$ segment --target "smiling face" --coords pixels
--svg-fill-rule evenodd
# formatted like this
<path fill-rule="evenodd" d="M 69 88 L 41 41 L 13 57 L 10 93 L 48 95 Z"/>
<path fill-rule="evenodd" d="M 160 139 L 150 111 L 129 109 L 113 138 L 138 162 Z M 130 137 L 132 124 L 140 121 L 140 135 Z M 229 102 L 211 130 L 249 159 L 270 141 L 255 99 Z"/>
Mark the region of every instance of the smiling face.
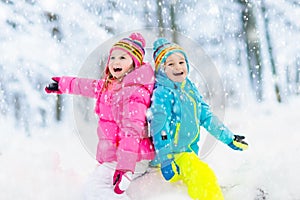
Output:
<path fill-rule="evenodd" d="M 167 58 L 164 64 L 164 68 L 165 72 L 169 79 L 170 79 L 175 82 L 182 82 L 186 79 L 187 75 L 187 64 L 184 55 L 180 53 L 173 53 Z"/>
<path fill-rule="evenodd" d="M 128 55 L 125 51 L 116 49 L 111 52 L 108 65 L 109 71 L 114 78 L 120 79 L 124 77 L 124 75 L 134 69 L 133 59 L 132 59 L 130 55 Z"/>

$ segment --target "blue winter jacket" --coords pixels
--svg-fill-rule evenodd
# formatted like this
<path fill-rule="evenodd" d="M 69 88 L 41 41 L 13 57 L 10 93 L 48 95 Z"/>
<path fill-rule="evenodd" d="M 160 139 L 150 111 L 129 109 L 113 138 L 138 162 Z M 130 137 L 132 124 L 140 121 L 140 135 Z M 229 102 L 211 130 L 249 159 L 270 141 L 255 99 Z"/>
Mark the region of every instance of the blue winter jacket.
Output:
<path fill-rule="evenodd" d="M 154 165 L 163 163 L 168 160 L 172 159 L 173 155 L 183 152 L 194 152 L 198 155 L 199 148 L 198 144 L 200 137 L 200 126 L 202 126 L 211 134 L 219 140 L 226 144 L 228 144 L 233 141 L 233 134 L 210 110 L 209 105 L 205 103 L 194 84 L 187 78 L 184 82 L 180 83 L 171 81 L 162 70 L 159 70 L 156 75 L 156 80 L 154 92 L 152 96 L 152 103 L 148 113 L 148 120 L 150 124 L 150 130 L 156 152 L 156 156 L 152 163 Z"/>

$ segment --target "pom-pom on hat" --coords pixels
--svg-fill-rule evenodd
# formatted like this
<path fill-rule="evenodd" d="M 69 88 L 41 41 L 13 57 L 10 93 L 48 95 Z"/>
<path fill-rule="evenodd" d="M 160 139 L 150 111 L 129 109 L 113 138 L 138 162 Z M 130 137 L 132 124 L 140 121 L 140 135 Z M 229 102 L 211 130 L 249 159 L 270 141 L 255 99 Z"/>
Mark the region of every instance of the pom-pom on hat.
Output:
<path fill-rule="evenodd" d="M 182 47 L 175 43 L 169 42 L 167 39 L 163 38 L 158 38 L 153 44 L 153 57 L 155 64 L 155 68 L 157 72 L 159 68 L 161 64 L 162 64 L 166 61 L 167 57 L 176 52 L 182 53 L 184 55 L 187 65 L 188 71 L 189 69 L 189 65 L 187 57 Z"/>
<path fill-rule="evenodd" d="M 132 33 L 128 38 L 124 38 L 114 44 L 110 51 L 110 55 L 113 50 L 118 49 L 126 51 L 132 58 L 135 64 L 135 67 L 139 67 L 142 65 L 145 53 L 144 47 L 146 45 L 144 37 L 139 33 Z"/>

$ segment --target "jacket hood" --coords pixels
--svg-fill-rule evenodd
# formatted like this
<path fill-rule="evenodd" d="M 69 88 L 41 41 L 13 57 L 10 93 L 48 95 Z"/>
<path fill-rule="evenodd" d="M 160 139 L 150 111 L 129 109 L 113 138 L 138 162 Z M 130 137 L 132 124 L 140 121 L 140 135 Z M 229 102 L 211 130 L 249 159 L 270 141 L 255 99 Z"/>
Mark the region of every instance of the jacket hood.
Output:
<path fill-rule="evenodd" d="M 138 85 L 142 85 L 146 88 L 151 92 L 153 91 L 154 84 L 155 80 L 154 75 L 154 71 L 149 63 L 143 63 L 141 67 L 136 68 L 125 76 L 124 77 L 122 81 L 118 85 L 117 83 L 114 89 L 117 90 L 121 89 L 122 87 Z"/>
<path fill-rule="evenodd" d="M 162 85 L 170 88 L 175 89 L 181 86 L 182 84 L 182 82 L 175 82 L 168 78 L 166 74 L 162 68 L 159 68 L 157 72 L 156 73 L 156 82 L 158 85 Z M 186 79 L 185 82 L 187 79 L 186 77 Z"/>

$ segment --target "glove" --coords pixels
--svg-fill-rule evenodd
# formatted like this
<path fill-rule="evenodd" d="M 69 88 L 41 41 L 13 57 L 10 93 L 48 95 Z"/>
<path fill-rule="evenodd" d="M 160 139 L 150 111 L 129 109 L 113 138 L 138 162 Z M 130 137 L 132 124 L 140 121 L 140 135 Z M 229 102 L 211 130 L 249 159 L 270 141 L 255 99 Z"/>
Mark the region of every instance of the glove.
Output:
<path fill-rule="evenodd" d="M 132 180 L 133 173 L 131 171 L 121 170 L 115 170 L 114 176 L 113 177 L 113 181 L 114 191 L 116 194 L 120 194 L 124 193 L 124 192 L 129 186 Z"/>
<path fill-rule="evenodd" d="M 170 180 L 176 176 L 180 174 L 180 169 L 179 167 L 174 160 L 167 160 L 166 162 L 162 163 L 161 168 L 161 172 L 163 176 L 165 179 L 165 180 L 169 181 Z"/>
<path fill-rule="evenodd" d="M 47 93 L 52 93 L 61 94 L 63 93 L 59 90 L 58 86 L 59 80 L 60 82 L 60 77 L 52 77 L 52 80 L 55 81 L 51 83 L 45 87 L 46 94 Z"/>
<path fill-rule="evenodd" d="M 248 148 L 248 144 L 244 141 L 245 137 L 243 136 L 238 135 L 234 135 L 234 138 L 232 142 L 228 144 L 229 147 L 235 150 L 237 150 L 242 151 L 247 149 Z"/>

